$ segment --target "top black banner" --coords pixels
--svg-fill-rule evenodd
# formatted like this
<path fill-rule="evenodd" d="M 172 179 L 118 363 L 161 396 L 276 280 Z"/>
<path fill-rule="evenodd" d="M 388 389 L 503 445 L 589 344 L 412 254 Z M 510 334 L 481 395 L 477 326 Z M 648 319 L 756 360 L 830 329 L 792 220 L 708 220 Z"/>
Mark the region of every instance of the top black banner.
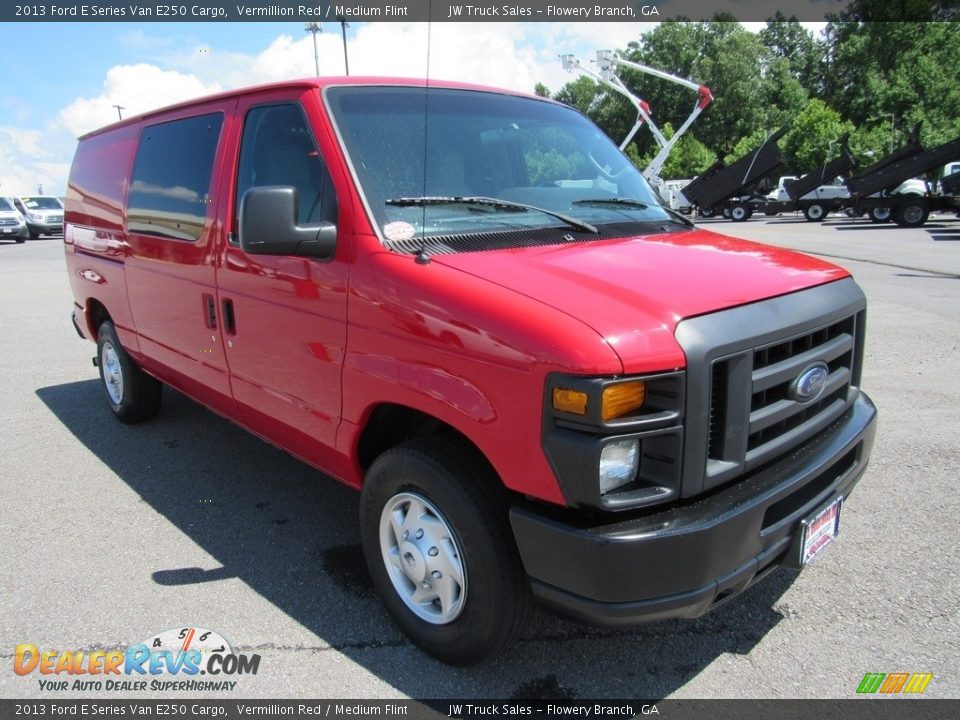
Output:
<path fill-rule="evenodd" d="M 767 21 L 778 13 L 804 21 L 823 21 L 853 7 L 866 11 L 859 16 L 869 19 L 920 21 L 953 18 L 957 4 L 954 0 L 919 0 L 913 3 L 890 3 L 898 6 L 893 14 L 889 6 L 876 18 L 870 18 L 870 8 L 880 5 L 872 0 L 557 0 L 521 0 L 517 2 L 430 0 L 339 2 L 327 0 L 308 0 L 301 2 L 286 0 L 206 0 L 166 4 L 137 0 L 36 0 L 32 2 L 4 3 L 0 10 L 0 22 L 361 22 L 655 22 L 681 17 L 691 20 L 726 19 L 742 21 Z"/>

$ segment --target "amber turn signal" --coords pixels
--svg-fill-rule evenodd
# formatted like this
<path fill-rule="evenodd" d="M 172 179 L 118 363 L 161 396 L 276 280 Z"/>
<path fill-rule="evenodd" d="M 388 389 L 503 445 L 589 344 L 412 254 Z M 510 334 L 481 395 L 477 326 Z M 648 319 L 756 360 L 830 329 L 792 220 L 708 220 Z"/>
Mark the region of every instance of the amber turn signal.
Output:
<path fill-rule="evenodd" d="M 643 406 L 645 395 L 645 384 L 642 380 L 611 385 L 604 388 L 602 396 L 602 402 L 601 417 L 604 422 L 629 415 L 636 412 Z"/>
<path fill-rule="evenodd" d="M 587 406 L 587 395 L 585 392 L 572 390 L 558 387 L 553 389 L 552 398 L 552 405 L 555 410 L 578 415 L 585 415 Z"/>

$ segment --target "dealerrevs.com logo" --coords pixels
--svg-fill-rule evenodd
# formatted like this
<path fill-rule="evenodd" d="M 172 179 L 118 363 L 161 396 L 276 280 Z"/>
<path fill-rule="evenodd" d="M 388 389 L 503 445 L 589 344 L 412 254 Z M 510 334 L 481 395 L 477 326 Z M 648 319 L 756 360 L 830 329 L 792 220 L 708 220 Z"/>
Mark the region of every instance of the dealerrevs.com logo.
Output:
<path fill-rule="evenodd" d="M 157 633 L 140 642 L 121 649 L 91 651 L 43 649 L 32 643 L 23 643 L 16 646 L 14 657 L 14 672 L 21 676 L 36 675 L 41 690 L 54 692 L 75 690 L 94 691 L 233 691 L 239 681 L 230 678 L 245 675 L 257 675 L 261 658 L 258 654 L 244 654 L 235 652 L 229 642 L 215 631 L 197 627 L 182 627 Z"/>

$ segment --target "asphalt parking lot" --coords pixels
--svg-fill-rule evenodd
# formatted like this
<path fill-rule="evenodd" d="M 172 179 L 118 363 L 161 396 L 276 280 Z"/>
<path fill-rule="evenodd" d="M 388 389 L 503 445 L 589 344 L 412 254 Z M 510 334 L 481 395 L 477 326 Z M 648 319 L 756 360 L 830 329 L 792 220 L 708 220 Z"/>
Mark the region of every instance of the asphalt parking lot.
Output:
<path fill-rule="evenodd" d="M 819 226 L 793 217 L 756 218 L 744 224 L 712 219 L 701 224 L 717 231 L 827 256 L 853 272 L 870 299 L 864 388 L 880 408 L 880 424 L 870 468 L 843 510 L 842 536 L 800 576 L 780 570 L 747 593 L 697 621 L 657 623 L 626 631 L 588 629 L 539 612 L 517 645 L 493 663 L 465 669 L 449 668 L 423 655 L 392 625 L 369 587 L 358 543 L 356 494 L 175 393 L 167 392 L 160 418 L 140 426 L 126 427 L 114 421 L 101 394 L 91 344 L 79 340 L 69 321 L 71 302 L 59 237 L 0 245 L 0 375 L 2 428 L 0 554 L 0 697 L 43 697 L 36 675 L 19 677 L 12 670 L 14 647 L 21 642 L 63 651 L 122 648 L 170 628 L 197 626 L 218 630 L 238 651 L 262 655 L 258 674 L 239 678 L 235 691 L 208 697 L 415 698 L 718 698 L 751 697 L 852 698 L 865 672 L 933 672 L 926 696 L 960 698 L 960 491 L 960 311 L 960 220 L 941 215 L 917 230 L 832 219 Z M 106 692 L 76 692 L 46 697 L 102 697 Z"/>

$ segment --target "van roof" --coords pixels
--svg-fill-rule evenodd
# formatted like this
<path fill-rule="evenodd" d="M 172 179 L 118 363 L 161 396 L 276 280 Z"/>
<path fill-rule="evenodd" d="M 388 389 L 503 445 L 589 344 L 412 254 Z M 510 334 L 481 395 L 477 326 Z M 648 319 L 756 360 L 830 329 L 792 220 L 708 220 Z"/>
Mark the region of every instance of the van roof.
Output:
<path fill-rule="evenodd" d="M 522 97 L 538 97 L 532 94 L 500 88 L 475 84 L 444 80 L 370 76 L 336 76 L 334 77 L 308 77 L 255 85 L 199 97 L 155 109 L 114 122 L 81 135 L 78 139 L 83 140 L 110 130 L 138 123 L 177 110 L 208 102 L 240 97 L 278 89 L 315 87 L 321 90 L 331 86 L 369 86 L 380 85 L 464 89 L 491 92 Z M 546 98 L 537 98 L 552 101 Z"/>

